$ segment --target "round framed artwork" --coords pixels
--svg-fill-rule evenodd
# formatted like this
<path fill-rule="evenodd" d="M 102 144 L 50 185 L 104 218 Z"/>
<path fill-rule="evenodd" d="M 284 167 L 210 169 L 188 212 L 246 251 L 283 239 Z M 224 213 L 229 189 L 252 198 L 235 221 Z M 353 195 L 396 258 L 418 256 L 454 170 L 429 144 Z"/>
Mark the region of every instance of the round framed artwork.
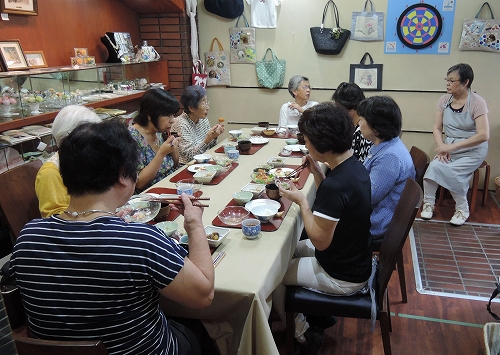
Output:
<path fill-rule="evenodd" d="M 412 49 L 419 50 L 430 46 L 437 41 L 442 31 L 443 23 L 441 15 L 435 7 L 424 3 L 419 3 L 407 7 L 400 15 L 396 28 L 398 37 L 404 45 Z"/>

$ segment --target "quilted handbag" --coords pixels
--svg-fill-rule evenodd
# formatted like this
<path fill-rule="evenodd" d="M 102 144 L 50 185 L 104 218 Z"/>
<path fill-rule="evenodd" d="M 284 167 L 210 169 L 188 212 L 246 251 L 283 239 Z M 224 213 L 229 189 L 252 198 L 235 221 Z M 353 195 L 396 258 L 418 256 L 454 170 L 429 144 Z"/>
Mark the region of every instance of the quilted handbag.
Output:
<path fill-rule="evenodd" d="M 250 27 L 245 16 L 241 14 L 236 23 L 236 27 L 232 27 L 229 29 L 230 39 L 230 62 L 233 64 L 254 64 L 256 60 L 255 28 Z M 245 27 L 238 27 L 239 21 L 242 16 L 245 22 Z"/>
<path fill-rule="evenodd" d="M 383 31 L 384 25 L 384 12 L 374 12 L 373 4 L 371 0 L 365 0 L 364 10 L 361 12 L 352 12 L 351 35 L 350 40 L 365 41 L 380 41 L 384 39 L 384 35 Z M 371 11 L 367 12 L 368 1 L 371 6 Z"/>
<path fill-rule="evenodd" d="M 315 51 L 320 54 L 333 55 L 339 54 L 342 50 L 350 36 L 351 31 L 341 28 L 339 22 L 339 13 L 336 4 L 331 0 L 329 0 L 326 4 L 324 9 L 321 26 L 319 27 L 311 27 L 310 31 Z M 324 23 L 328 7 L 331 2 L 332 5 L 336 24 L 336 28 L 324 28 Z"/>
<path fill-rule="evenodd" d="M 255 63 L 256 71 L 258 79 L 259 84 L 267 88 L 272 89 L 283 85 L 286 67 L 286 60 L 279 60 L 271 48 L 268 48 L 262 60 Z M 272 56 L 272 60 L 266 60 L 267 52 L 271 52 Z"/>
<path fill-rule="evenodd" d="M 207 82 L 207 86 L 231 85 L 230 67 L 229 58 L 229 53 L 223 50 L 223 48 L 220 42 L 217 38 L 214 38 L 211 44 L 209 52 L 205 52 L 205 56 L 206 68 L 208 75 Z M 215 41 L 217 41 L 219 49 L 218 51 L 214 51 L 213 48 Z"/>
<path fill-rule="evenodd" d="M 489 3 L 485 1 L 474 18 L 470 19 L 464 19 L 462 32 L 459 46 L 459 50 L 466 51 L 474 50 L 477 51 L 484 51 L 500 53 L 500 21 L 495 19 Z M 490 11 L 491 19 L 480 19 L 479 15 L 486 5 Z"/>
<path fill-rule="evenodd" d="M 206 88 L 207 84 L 207 80 L 208 76 L 206 70 L 205 71 L 205 66 L 201 60 L 197 60 L 193 62 L 192 77 L 192 85 L 198 85 L 204 87 L 202 88 Z"/>

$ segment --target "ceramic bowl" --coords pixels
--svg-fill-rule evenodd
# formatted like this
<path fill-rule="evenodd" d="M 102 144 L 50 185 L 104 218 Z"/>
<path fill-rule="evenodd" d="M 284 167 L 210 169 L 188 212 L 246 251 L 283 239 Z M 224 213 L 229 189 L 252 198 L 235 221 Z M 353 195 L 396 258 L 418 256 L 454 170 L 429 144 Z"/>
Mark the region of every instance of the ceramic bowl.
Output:
<path fill-rule="evenodd" d="M 283 128 L 281 128 L 276 130 L 276 135 L 277 133 L 278 137 L 282 138 L 286 136 L 287 134 L 287 130 Z"/>
<path fill-rule="evenodd" d="M 230 130 L 229 133 L 233 138 L 237 140 L 243 133 L 243 131 L 241 130 Z"/>
<path fill-rule="evenodd" d="M 247 191 L 252 193 L 254 198 L 258 198 L 263 192 L 265 189 L 265 185 L 263 184 L 249 183 L 242 188 L 241 191 Z"/>
<path fill-rule="evenodd" d="M 228 228 L 225 228 L 213 226 L 206 226 L 205 229 L 205 234 L 206 234 L 209 246 L 214 247 L 216 247 L 220 245 L 223 241 L 226 236 L 230 231 Z"/>
<path fill-rule="evenodd" d="M 233 194 L 233 198 L 238 205 L 244 205 L 248 202 L 253 198 L 253 193 L 249 191 L 240 191 Z"/>
<path fill-rule="evenodd" d="M 268 164 L 274 167 L 274 168 L 281 167 L 285 164 L 286 158 L 278 157 L 272 157 L 267 161 L 267 165 Z"/>
<path fill-rule="evenodd" d="M 226 154 L 231 150 L 237 150 L 236 145 L 224 145 L 224 153 Z"/>
<path fill-rule="evenodd" d="M 290 156 L 292 154 L 292 150 L 287 149 L 283 148 L 280 153 L 280 155 L 285 156 Z"/>
<path fill-rule="evenodd" d="M 294 145 L 298 143 L 298 139 L 294 138 L 288 138 L 290 139 L 286 139 L 285 141 L 287 145 Z"/>
<path fill-rule="evenodd" d="M 243 152 L 245 151 L 249 151 L 252 146 L 252 145 L 251 141 L 247 140 L 240 140 L 238 143 L 239 150 Z"/>
<path fill-rule="evenodd" d="M 193 157 L 196 161 L 198 163 L 208 163 L 208 161 L 213 157 L 209 154 L 198 154 Z"/>
<path fill-rule="evenodd" d="M 278 200 L 281 198 L 278 187 L 275 183 L 270 183 L 272 184 L 268 184 L 265 186 L 266 190 L 266 194 L 270 199 L 274 200 Z"/>
<path fill-rule="evenodd" d="M 242 231 L 244 235 L 245 235 L 247 239 L 253 239 L 257 238 L 261 230 L 261 222 L 257 219 L 247 219 L 242 222 Z"/>
<path fill-rule="evenodd" d="M 210 165 L 205 167 L 205 171 L 213 171 L 217 174 L 214 176 L 217 176 L 221 171 L 222 173 L 223 167 L 219 165 Z"/>
<path fill-rule="evenodd" d="M 222 167 L 226 167 L 230 166 L 232 162 L 227 156 L 223 155 L 215 155 L 213 158 L 216 164 L 222 166 Z"/>
<path fill-rule="evenodd" d="M 266 127 L 254 127 L 250 129 L 253 134 L 258 134 L 260 135 L 265 129 L 266 131 Z"/>
<path fill-rule="evenodd" d="M 237 160 L 239 158 L 239 154 L 240 154 L 238 150 L 234 149 L 233 150 L 229 150 L 227 153 L 228 158 L 232 160 Z"/>
<path fill-rule="evenodd" d="M 228 206 L 223 209 L 219 211 L 217 215 L 221 221 L 225 224 L 230 225 L 238 225 L 249 216 L 250 212 L 246 208 L 242 206 Z"/>
<path fill-rule="evenodd" d="M 253 200 L 249 202 L 245 205 L 245 208 L 250 211 L 253 215 L 263 223 L 269 222 L 276 214 L 281 206 L 279 202 L 273 200 L 267 199 L 256 199 L 258 200 Z"/>
<path fill-rule="evenodd" d="M 259 123 L 258 121 L 258 126 L 261 127 L 268 128 L 269 126 L 269 122 L 267 121 L 260 121 Z"/>
<path fill-rule="evenodd" d="M 124 206 L 117 208 L 117 214 L 123 219 L 127 222 L 140 222 L 145 223 L 150 221 L 156 217 L 161 207 L 161 203 L 152 201 L 145 201 L 140 198 L 130 199 Z"/>
<path fill-rule="evenodd" d="M 217 173 L 216 171 L 210 171 L 204 170 L 206 171 L 198 171 L 198 172 L 194 174 L 193 178 L 197 181 L 203 183 L 209 183 L 214 178 Z"/>
<path fill-rule="evenodd" d="M 275 134 L 276 132 L 276 130 L 274 129 L 267 129 L 262 132 L 262 133 L 267 136 L 271 136 Z"/>
<path fill-rule="evenodd" d="M 176 222 L 170 221 L 164 221 L 166 222 L 162 222 L 155 224 L 155 227 L 163 231 L 164 231 L 167 236 L 172 236 L 173 233 L 178 229 L 178 225 Z"/>
<path fill-rule="evenodd" d="M 184 179 L 180 180 L 177 182 L 175 184 L 177 188 L 181 186 L 187 185 L 192 187 L 194 193 L 199 191 L 202 185 L 195 179 L 193 178 L 187 178 L 189 179 Z"/>

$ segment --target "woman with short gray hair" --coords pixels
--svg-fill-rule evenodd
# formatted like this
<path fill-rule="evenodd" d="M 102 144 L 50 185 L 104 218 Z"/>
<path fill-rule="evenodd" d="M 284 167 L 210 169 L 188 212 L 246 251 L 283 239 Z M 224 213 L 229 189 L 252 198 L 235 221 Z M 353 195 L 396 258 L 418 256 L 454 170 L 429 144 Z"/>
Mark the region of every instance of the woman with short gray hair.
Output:
<path fill-rule="evenodd" d="M 297 125 L 302 113 L 307 109 L 318 104 L 318 102 L 313 101 L 309 101 L 310 95 L 312 89 L 308 78 L 300 75 L 295 75 L 289 80 L 288 89 L 289 93 L 294 99 L 294 101 L 283 104 L 280 110 L 279 128 L 285 128 L 289 125 Z"/>

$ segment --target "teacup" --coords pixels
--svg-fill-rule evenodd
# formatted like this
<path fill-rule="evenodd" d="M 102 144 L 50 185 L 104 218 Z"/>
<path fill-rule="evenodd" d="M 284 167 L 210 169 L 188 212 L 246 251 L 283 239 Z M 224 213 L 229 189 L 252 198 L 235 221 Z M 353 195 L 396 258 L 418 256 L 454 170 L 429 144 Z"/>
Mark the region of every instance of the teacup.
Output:
<path fill-rule="evenodd" d="M 227 154 L 229 150 L 236 150 L 236 146 L 232 145 L 224 145 L 224 153 Z"/>
<path fill-rule="evenodd" d="M 193 195 L 193 187 L 189 185 L 182 185 L 177 187 L 177 194 L 180 195 L 183 193 L 184 193 L 188 195 Z"/>
<path fill-rule="evenodd" d="M 278 187 L 275 183 L 270 183 L 272 184 L 268 184 L 265 186 L 266 190 L 266 194 L 270 199 L 274 200 L 278 200 L 281 198 Z"/>
<path fill-rule="evenodd" d="M 232 160 L 237 160 L 239 157 L 239 151 L 236 149 L 230 149 L 232 150 L 228 150 L 226 154 L 227 154 L 228 158 Z"/>
<path fill-rule="evenodd" d="M 256 239 L 259 234 L 261 230 L 261 222 L 257 219 L 247 219 L 242 222 L 242 231 L 244 235 L 245 235 L 247 239 Z"/>

